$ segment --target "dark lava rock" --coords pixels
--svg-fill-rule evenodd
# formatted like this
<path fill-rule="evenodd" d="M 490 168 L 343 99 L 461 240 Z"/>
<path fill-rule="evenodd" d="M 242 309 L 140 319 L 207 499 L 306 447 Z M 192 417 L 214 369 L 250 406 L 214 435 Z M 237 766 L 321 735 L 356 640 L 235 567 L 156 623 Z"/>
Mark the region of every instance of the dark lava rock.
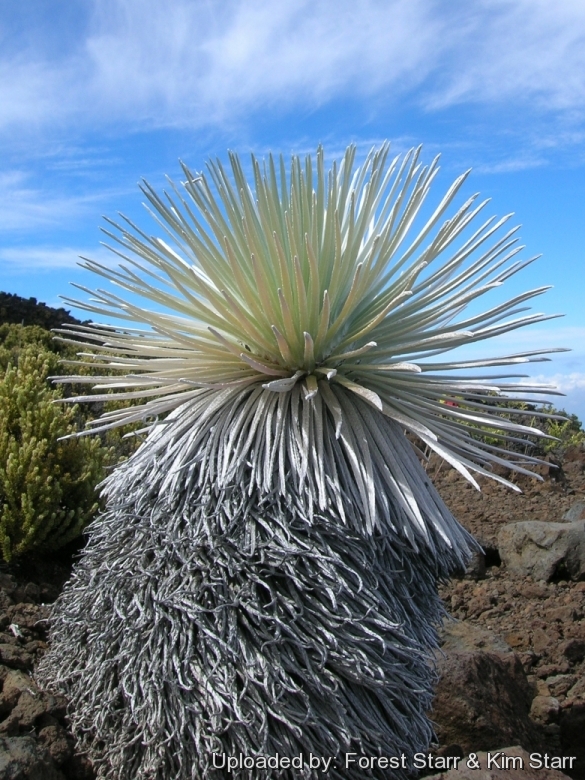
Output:
<path fill-rule="evenodd" d="M 433 706 L 432 718 L 437 724 L 437 734 L 442 744 L 459 744 L 466 753 L 473 750 L 490 750 L 494 745 L 509 744 L 520 744 L 526 748 L 537 747 L 541 738 L 540 730 L 530 718 L 530 712 L 534 691 L 527 678 L 520 658 L 514 653 L 503 654 L 490 652 L 477 651 L 473 652 L 453 652 L 446 655 L 439 663 L 440 678 Z"/>
<path fill-rule="evenodd" d="M 31 736 L 22 736 L 20 737 L 0 737 L 0 779 L 5 780 L 66 780 L 65 775 L 57 769 L 47 749 Z"/>

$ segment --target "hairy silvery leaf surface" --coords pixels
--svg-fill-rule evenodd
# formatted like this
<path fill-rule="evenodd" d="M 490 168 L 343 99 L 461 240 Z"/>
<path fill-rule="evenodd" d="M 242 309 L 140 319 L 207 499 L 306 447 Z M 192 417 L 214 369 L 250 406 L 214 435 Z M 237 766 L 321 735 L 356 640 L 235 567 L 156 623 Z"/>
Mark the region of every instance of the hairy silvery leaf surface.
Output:
<path fill-rule="evenodd" d="M 339 502 L 307 516 L 307 498 L 290 484 L 285 495 L 264 491 L 252 476 L 251 461 L 233 474 L 229 483 L 218 483 L 212 445 L 178 475 L 166 472 L 163 440 L 149 454 L 121 465 L 108 481 L 108 510 L 92 525 L 83 556 L 55 606 L 51 620 L 52 646 L 37 669 L 38 682 L 68 696 L 71 728 L 104 780 L 217 780 L 229 776 L 213 764 L 224 756 L 304 756 L 303 768 L 287 771 L 238 768 L 228 775 L 238 780 L 313 779 L 308 756 L 335 757 L 327 776 L 335 780 L 362 780 L 365 771 L 357 765 L 345 767 L 345 752 L 366 756 L 412 754 L 428 747 L 433 732 L 428 717 L 436 675 L 428 652 L 437 645 L 437 627 L 444 613 L 435 585 L 452 571 L 457 557 L 433 524 L 427 528 L 427 543 L 416 549 L 402 534 L 400 506 L 387 495 L 389 522 L 367 534 L 348 526 L 347 517 L 360 504 L 350 477 L 338 480 Z M 424 472 L 400 430 L 402 449 L 393 452 L 393 460 L 403 458 L 404 469 Z M 420 484 L 422 514 L 442 503 L 431 484 Z M 465 558 L 467 534 L 459 528 L 457 556 Z M 349 457 L 340 446 L 337 456 L 340 470 Z M 367 776 L 386 779 L 387 770 L 375 770 Z M 367 414 L 368 404 L 358 399 L 360 413 Z M 392 775 L 401 780 L 410 775 L 402 769 Z"/>

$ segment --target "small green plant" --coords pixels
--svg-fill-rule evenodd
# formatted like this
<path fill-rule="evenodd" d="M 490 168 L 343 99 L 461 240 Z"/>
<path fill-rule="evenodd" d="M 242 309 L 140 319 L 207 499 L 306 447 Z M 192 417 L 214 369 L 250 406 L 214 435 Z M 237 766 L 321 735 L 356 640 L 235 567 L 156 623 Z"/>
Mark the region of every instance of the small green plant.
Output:
<path fill-rule="evenodd" d="M 37 325 L 25 326 L 18 324 L 5 323 L 0 324 L 0 370 L 5 371 L 9 363 L 17 364 L 21 350 L 25 347 L 33 345 L 39 350 L 55 353 L 55 358 L 60 350 L 53 338 L 51 332 Z M 52 362 L 52 370 L 59 371 L 57 359 Z"/>
<path fill-rule="evenodd" d="M 499 408 L 498 415 L 505 424 L 515 417 L 517 422 L 532 428 L 538 427 L 544 436 L 527 436 L 522 441 L 508 437 L 507 447 L 511 450 L 541 456 L 550 453 L 561 453 L 570 446 L 577 446 L 585 441 L 585 432 L 577 415 L 568 413 L 565 409 L 558 409 L 551 404 L 543 406 L 537 409 L 535 405 L 523 401 L 511 400 L 501 401 L 492 397 L 491 402 Z M 471 432 L 474 439 L 490 446 L 498 446 L 506 438 L 504 428 L 492 427 L 485 427 L 480 431 Z M 466 407 L 465 397 L 457 398 L 455 405 L 463 411 Z"/>
<path fill-rule="evenodd" d="M 565 419 L 551 419 L 547 420 L 544 429 L 546 433 L 554 438 L 543 443 L 543 447 L 546 452 L 555 451 L 562 451 L 571 446 L 577 446 L 585 442 L 585 431 L 583 430 L 581 422 L 576 414 L 570 414 L 563 409 L 558 410 L 552 406 L 545 408 L 548 412 L 556 417 Z"/>
<path fill-rule="evenodd" d="M 33 329 L 41 333 L 24 333 L 30 337 L 23 347 L 12 343 L 15 331 L 1 334 L 10 336 L 0 348 L 0 551 L 5 561 L 27 552 L 55 550 L 78 536 L 97 509 L 95 486 L 103 478 L 105 462 L 111 459 L 112 451 L 98 439 L 59 439 L 76 431 L 76 408 L 66 408 L 53 402 L 62 396 L 62 391 L 51 387 L 46 378 L 59 371 L 58 356 L 41 343 L 50 335 L 38 328 Z"/>

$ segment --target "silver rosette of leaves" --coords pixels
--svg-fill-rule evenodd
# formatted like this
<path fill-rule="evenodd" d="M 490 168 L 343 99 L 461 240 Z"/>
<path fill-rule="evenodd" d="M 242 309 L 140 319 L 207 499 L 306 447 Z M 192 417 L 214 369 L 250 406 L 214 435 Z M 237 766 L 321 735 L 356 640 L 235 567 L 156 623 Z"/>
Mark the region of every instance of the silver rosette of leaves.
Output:
<path fill-rule="evenodd" d="M 503 415 L 499 395 L 543 391 L 518 381 L 517 364 L 544 360 L 545 350 L 480 360 L 452 360 L 452 350 L 547 318 L 541 314 L 524 314 L 526 301 L 545 290 L 535 289 L 484 310 L 475 302 L 530 262 L 517 259 L 517 238 L 504 219 L 479 219 L 486 203 L 471 197 L 449 219 L 445 216 L 467 175 L 458 178 L 433 211 L 423 206 L 439 165 L 421 166 L 418 149 L 391 161 L 385 144 L 356 169 L 354 146 L 327 172 L 322 149 L 307 159 L 251 161 L 252 187 L 236 154 L 230 156 L 231 174 L 215 161 L 200 175 L 183 168 L 185 181 L 161 197 L 147 184 L 142 187 L 163 237 L 151 237 L 127 220 L 109 234 L 122 261 L 116 269 L 85 259 L 84 266 L 115 284 L 125 295 L 99 289 L 82 307 L 102 317 L 124 319 L 129 325 L 66 326 L 61 337 L 90 349 L 79 360 L 108 369 L 103 376 L 70 376 L 63 381 L 92 383 L 96 392 L 70 401 L 132 399 L 135 404 L 103 414 L 87 432 L 143 421 L 148 435 L 136 453 L 103 483 L 107 510 L 92 524 L 86 549 L 53 612 L 51 648 L 36 673 L 43 684 L 70 697 L 72 728 L 104 778 L 123 780 L 213 779 L 227 777 L 221 756 L 254 758 L 254 769 L 238 766 L 230 778 L 313 777 L 308 756 L 335 757 L 328 776 L 342 780 L 380 775 L 344 765 L 343 754 L 398 756 L 426 749 L 433 736 L 428 717 L 435 674 L 431 658 L 443 612 L 436 585 L 466 563 L 476 543 L 454 519 L 429 480 L 414 442 L 440 455 L 475 485 L 474 473 L 492 476 L 493 463 L 527 474 L 538 459 L 506 449 L 509 443 L 543 434 L 514 421 L 514 409 Z M 302 770 L 263 770 L 262 756 L 303 756 Z M 484 374 L 495 366 L 509 367 L 504 375 Z M 487 428 L 500 447 L 480 438 Z"/>

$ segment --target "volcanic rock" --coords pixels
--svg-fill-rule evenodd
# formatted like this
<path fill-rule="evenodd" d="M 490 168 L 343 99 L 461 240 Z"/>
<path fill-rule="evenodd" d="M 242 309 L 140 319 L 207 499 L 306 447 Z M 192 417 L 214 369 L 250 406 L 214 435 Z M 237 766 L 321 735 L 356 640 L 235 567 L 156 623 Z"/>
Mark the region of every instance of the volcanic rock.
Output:
<path fill-rule="evenodd" d="M 563 515 L 561 520 L 568 522 L 577 522 L 585 519 L 585 500 L 579 498 Z"/>
<path fill-rule="evenodd" d="M 519 743 L 526 747 L 538 746 L 540 735 L 538 728 L 530 718 L 530 712 L 534 691 L 525 674 L 521 660 L 516 653 L 498 653 L 477 651 L 449 652 L 439 662 L 440 680 L 438 684 L 431 717 L 437 724 L 437 734 L 441 744 L 459 744 L 466 753 L 472 750 L 489 749 L 498 744 Z"/>
<path fill-rule="evenodd" d="M 56 768 L 48 751 L 31 736 L 22 736 L 20 737 L 0 737 L 0 778 L 7 780 L 65 780 L 65 776 Z"/>
<path fill-rule="evenodd" d="M 500 530 L 498 537 L 498 546 L 501 560 L 511 572 L 531 577 L 536 580 L 552 581 L 555 577 L 576 580 L 585 579 L 585 522 L 561 523 L 531 521 L 507 524 Z"/>

